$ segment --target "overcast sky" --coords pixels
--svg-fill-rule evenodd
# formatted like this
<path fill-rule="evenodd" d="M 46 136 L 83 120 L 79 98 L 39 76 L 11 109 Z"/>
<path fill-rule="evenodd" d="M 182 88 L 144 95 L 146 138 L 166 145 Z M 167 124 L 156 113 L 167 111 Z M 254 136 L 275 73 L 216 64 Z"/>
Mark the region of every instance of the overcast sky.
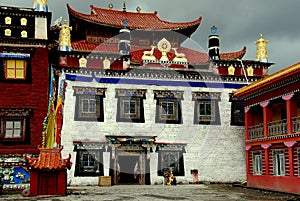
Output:
<path fill-rule="evenodd" d="M 269 40 L 267 46 L 268 50 L 269 62 L 276 63 L 270 69 L 270 73 L 272 73 L 289 66 L 300 61 L 300 14 L 299 10 L 300 4 L 300 0 L 288 0 L 284 1 L 270 0 L 125 0 L 128 11 L 135 12 L 137 6 L 141 7 L 142 12 L 152 12 L 157 11 L 160 18 L 169 21 L 181 22 L 195 20 L 202 15 L 202 21 L 199 27 L 191 38 L 198 45 L 198 49 L 207 51 L 207 40 L 210 33 L 210 29 L 213 25 L 217 26 L 220 37 L 220 52 L 225 52 L 240 51 L 245 45 L 247 48 L 247 52 L 244 59 L 255 60 L 256 48 L 254 42 L 259 38 L 259 34 L 263 33 L 263 38 Z M 49 9 L 52 14 L 52 23 L 60 16 L 68 20 L 66 5 L 68 2 L 72 8 L 80 12 L 86 13 L 90 13 L 90 5 L 103 8 L 107 8 L 110 2 L 114 5 L 114 9 L 121 10 L 123 5 L 123 0 L 48 0 Z M 0 6 L 32 7 L 34 0 L 0 0 Z"/>

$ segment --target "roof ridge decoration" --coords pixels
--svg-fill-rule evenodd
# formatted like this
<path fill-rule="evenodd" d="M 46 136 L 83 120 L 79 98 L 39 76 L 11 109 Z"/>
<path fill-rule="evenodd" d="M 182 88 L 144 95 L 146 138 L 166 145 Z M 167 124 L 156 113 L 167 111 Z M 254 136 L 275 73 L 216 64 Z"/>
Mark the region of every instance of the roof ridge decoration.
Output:
<path fill-rule="evenodd" d="M 67 3 L 67 7 L 70 17 L 72 15 L 87 21 L 98 24 L 103 24 L 109 26 L 117 27 L 122 28 L 122 20 L 126 19 L 128 22 L 128 29 L 152 30 L 179 30 L 190 29 L 191 34 L 197 29 L 201 22 L 202 18 L 201 16 L 197 19 L 192 21 L 184 22 L 172 22 L 160 19 L 157 15 L 157 10 L 153 13 L 131 12 L 100 8 L 90 5 L 91 11 L 92 14 L 86 14 L 78 12 L 74 10 Z"/>
<path fill-rule="evenodd" d="M 268 76 L 250 84 L 250 85 L 243 87 L 238 90 L 234 91 L 234 96 L 241 96 L 244 94 L 249 94 L 246 92 L 250 92 L 249 93 L 257 88 L 257 87 L 262 88 L 269 84 L 271 84 L 275 82 L 278 78 L 288 75 L 290 75 L 290 73 L 295 73 L 299 71 L 300 71 L 300 62 L 297 63 L 292 65 L 275 73 Z"/>

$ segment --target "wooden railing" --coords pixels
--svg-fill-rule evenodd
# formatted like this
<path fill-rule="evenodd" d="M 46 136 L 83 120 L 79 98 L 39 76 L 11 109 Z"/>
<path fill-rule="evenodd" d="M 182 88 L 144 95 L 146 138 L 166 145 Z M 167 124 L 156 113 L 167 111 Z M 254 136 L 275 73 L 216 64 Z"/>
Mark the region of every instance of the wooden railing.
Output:
<path fill-rule="evenodd" d="M 282 119 L 284 120 L 275 121 L 268 123 L 268 136 L 275 136 L 280 135 L 287 134 L 287 123 L 286 119 Z"/>
<path fill-rule="evenodd" d="M 264 137 L 264 126 L 263 124 L 259 124 L 259 125 L 252 126 L 248 128 L 248 133 L 249 139 L 253 139 L 262 138 Z"/>
<path fill-rule="evenodd" d="M 300 116 L 296 117 L 293 117 L 292 120 L 292 131 L 293 133 L 300 132 Z"/>

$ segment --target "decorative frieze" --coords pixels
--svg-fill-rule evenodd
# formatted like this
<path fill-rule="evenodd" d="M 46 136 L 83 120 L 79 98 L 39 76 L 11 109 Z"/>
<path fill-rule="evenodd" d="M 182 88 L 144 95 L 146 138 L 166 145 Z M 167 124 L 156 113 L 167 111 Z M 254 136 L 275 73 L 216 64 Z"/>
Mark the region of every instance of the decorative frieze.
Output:
<path fill-rule="evenodd" d="M 146 89 L 115 89 L 116 93 L 116 97 L 125 96 L 133 97 L 137 97 L 145 99 L 145 95 L 147 91 Z"/>
<path fill-rule="evenodd" d="M 204 100 L 206 99 L 211 100 L 215 100 L 219 101 L 221 100 L 220 96 L 221 98 L 221 92 L 192 92 L 192 100 Z"/>
<path fill-rule="evenodd" d="M 27 108 L 20 109 L 10 108 L 0 108 L 0 116 L 29 116 L 31 114 L 32 110 L 33 109 Z"/>
<path fill-rule="evenodd" d="M 74 146 L 74 151 L 81 150 L 100 149 L 105 149 L 106 143 L 104 142 L 87 142 L 79 141 L 75 141 L 73 142 Z"/>
<path fill-rule="evenodd" d="M 178 99 L 183 100 L 183 95 L 184 91 L 177 91 L 161 90 L 155 90 L 153 91 L 154 95 L 154 99 L 162 99 L 160 98 L 169 99 Z"/>
<path fill-rule="evenodd" d="M 92 95 L 105 96 L 105 94 L 106 88 L 101 88 L 87 87 L 73 86 L 74 93 L 73 94 L 74 96 L 79 95 Z"/>
<path fill-rule="evenodd" d="M 185 143 L 173 143 L 175 144 L 169 143 L 157 143 L 156 149 L 156 153 L 158 151 L 183 151 L 184 153 L 186 152 L 185 149 L 187 144 Z"/>

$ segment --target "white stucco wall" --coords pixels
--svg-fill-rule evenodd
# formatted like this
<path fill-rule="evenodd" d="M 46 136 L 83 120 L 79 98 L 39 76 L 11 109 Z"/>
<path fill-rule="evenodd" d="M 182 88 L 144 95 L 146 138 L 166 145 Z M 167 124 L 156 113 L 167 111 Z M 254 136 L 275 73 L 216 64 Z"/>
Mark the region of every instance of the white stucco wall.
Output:
<path fill-rule="evenodd" d="M 73 165 L 71 170 L 68 173 L 68 182 L 72 185 L 85 184 L 98 185 L 98 177 L 74 177 L 76 152 L 73 152 L 73 141 L 87 140 L 98 141 L 105 141 L 105 135 L 150 136 L 157 136 L 156 141 L 161 142 L 176 142 L 187 143 L 186 152 L 184 156 L 185 177 L 177 177 L 177 181 L 186 183 L 194 181 L 190 171 L 192 169 L 199 169 L 199 181 L 222 182 L 231 182 L 244 181 L 246 177 L 245 169 L 244 126 L 230 126 L 231 114 L 231 104 L 229 101 L 229 94 L 233 89 L 217 88 L 183 87 L 150 86 L 142 85 L 100 84 L 95 81 L 89 82 L 67 81 L 66 97 L 64 108 L 64 123 L 62 131 L 63 156 L 65 157 L 71 152 Z M 73 96 L 73 86 L 85 86 L 99 88 L 107 88 L 104 100 L 104 122 L 96 122 L 74 121 L 75 107 L 75 96 Z M 117 104 L 117 98 L 115 98 L 115 88 L 134 89 L 147 89 L 146 98 L 144 102 L 145 123 L 128 123 L 116 122 Z M 167 124 L 155 123 L 156 101 L 154 98 L 153 90 L 179 90 L 184 91 L 184 100 L 182 100 L 182 124 Z M 192 101 L 192 91 L 222 92 L 219 104 L 221 125 L 200 125 L 194 124 L 194 101 Z M 157 153 L 151 153 L 150 163 L 151 175 L 151 184 L 162 183 L 162 177 L 157 176 Z"/>

